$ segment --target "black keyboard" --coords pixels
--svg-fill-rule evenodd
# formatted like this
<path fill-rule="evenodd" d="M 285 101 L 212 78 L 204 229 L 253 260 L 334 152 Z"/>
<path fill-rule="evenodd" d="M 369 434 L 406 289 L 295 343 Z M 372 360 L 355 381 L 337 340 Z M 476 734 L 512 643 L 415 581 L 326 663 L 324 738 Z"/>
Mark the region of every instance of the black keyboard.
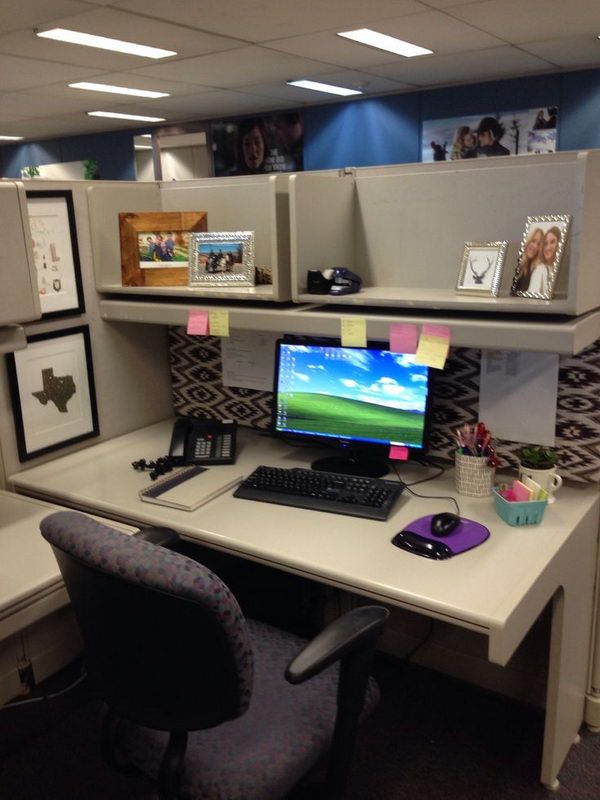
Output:
<path fill-rule="evenodd" d="M 300 468 L 281 468 L 265 466 L 258 466 L 254 472 L 243 481 L 234 493 L 234 497 L 286 505 L 303 508 L 338 513 L 378 520 L 387 520 L 395 501 L 404 488 L 404 484 L 385 480 L 332 473 Z"/>

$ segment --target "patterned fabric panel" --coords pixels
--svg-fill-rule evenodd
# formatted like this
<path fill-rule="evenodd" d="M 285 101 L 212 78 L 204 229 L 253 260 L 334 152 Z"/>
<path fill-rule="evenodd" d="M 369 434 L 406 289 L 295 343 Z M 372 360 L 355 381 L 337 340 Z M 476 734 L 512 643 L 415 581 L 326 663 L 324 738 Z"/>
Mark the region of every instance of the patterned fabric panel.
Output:
<path fill-rule="evenodd" d="M 305 683 L 293 686 L 284 679 L 285 667 L 306 643 L 303 639 L 255 621 L 247 620 L 254 651 L 255 669 L 255 686 L 250 708 L 244 716 L 209 730 L 190 733 L 181 783 L 181 795 L 186 800 L 269 800 L 284 797 L 317 760 L 328 746 L 332 735 L 336 711 L 337 667 L 332 667 Z M 167 734 L 122 723 L 121 754 L 147 774 L 156 776 L 167 741 Z M 379 698 L 377 685 L 371 680 L 365 706 L 365 715 L 374 708 Z"/>
<path fill-rule="evenodd" d="M 243 615 L 235 598 L 225 584 L 211 571 L 189 558 L 115 530 L 81 513 L 61 510 L 42 519 L 40 528 L 45 539 L 62 550 L 75 556 L 91 566 L 129 581 L 201 603 L 213 613 L 226 633 L 237 666 L 241 700 L 240 713 L 246 710 L 250 701 L 253 679 L 253 663 L 251 643 Z"/>
<path fill-rule="evenodd" d="M 177 414 L 185 416 L 231 416 L 241 424 L 261 429 L 269 428 L 272 393 L 232 387 L 222 387 L 220 341 L 217 337 L 189 337 L 183 329 L 170 328 L 171 365 L 174 407 Z M 600 340 L 576 356 L 564 356 L 560 358 L 556 432 L 556 445 L 560 455 L 559 471 L 561 475 L 576 481 L 596 483 L 600 481 Z M 432 399 L 432 422 L 430 455 L 453 462 L 454 445 L 454 431 L 460 424 L 477 422 L 479 406 L 480 350 L 452 347 L 445 369 L 441 372 L 435 371 L 435 384 Z M 517 466 L 516 451 L 522 443 L 499 441 L 498 451 L 504 465 Z"/>

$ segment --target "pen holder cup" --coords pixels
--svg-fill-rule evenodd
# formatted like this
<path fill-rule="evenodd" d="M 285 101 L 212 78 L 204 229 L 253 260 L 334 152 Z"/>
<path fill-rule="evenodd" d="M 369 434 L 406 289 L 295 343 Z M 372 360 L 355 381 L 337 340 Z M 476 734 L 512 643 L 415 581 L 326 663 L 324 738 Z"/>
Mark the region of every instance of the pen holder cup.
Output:
<path fill-rule="evenodd" d="M 455 458 L 455 480 L 457 492 L 462 495 L 474 497 L 483 497 L 491 494 L 495 472 L 494 468 L 489 466 L 487 456 L 482 457 L 478 456 L 468 456 L 456 451 Z"/>
<path fill-rule="evenodd" d="M 493 493 L 495 508 L 498 515 L 508 524 L 512 526 L 518 526 L 538 524 L 542 521 L 548 501 L 546 499 L 538 501 L 516 502 L 511 502 L 507 500 L 499 494 L 498 489 L 494 488 Z"/>

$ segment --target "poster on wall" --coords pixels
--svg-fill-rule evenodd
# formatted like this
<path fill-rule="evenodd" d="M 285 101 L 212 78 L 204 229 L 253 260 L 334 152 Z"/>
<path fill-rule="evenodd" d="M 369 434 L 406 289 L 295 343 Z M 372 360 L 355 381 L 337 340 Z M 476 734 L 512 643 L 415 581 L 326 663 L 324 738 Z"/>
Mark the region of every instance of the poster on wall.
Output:
<path fill-rule="evenodd" d="M 528 153 L 548 153 L 556 151 L 558 107 L 551 107 L 493 113 L 424 121 L 422 129 L 421 156 L 423 162 L 454 160 Z"/>
<path fill-rule="evenodd" d="M 234 122 L 227 122 L 211 125 L 211 132 L 214 168 L 214 176 L 244 175 L 299 171 L 303 169 L 303 119 L 299 112 L 256 117 Z"/>

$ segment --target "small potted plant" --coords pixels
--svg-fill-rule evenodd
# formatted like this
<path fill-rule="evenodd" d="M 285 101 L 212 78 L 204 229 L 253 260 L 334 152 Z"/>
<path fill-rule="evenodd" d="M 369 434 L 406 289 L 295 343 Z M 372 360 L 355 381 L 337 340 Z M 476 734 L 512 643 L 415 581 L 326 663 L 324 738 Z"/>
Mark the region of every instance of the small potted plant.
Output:
<path fill-rule="evenodd" d="M 515 452 L 519 460 L 519 480 L 526 476 L 538 484 L 549 494 L 548 503 L 554 502 L 554 493 L 562 484 L 562 479 L 556 472 L 556 466 L 558 462 L 558 454 L 555 450 L 539 445 L 523 446 Z"/>

